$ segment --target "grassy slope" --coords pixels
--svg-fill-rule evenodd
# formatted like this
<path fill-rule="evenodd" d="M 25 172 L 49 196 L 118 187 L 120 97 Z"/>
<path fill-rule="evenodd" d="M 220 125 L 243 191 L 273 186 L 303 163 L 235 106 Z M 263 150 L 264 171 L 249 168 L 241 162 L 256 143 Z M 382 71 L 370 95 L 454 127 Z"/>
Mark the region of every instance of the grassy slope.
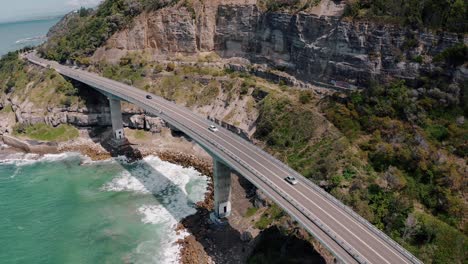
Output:
<path fill-rule="evenodd" d="M 9 53 L 0 59 L 0 97 L 16 98 L 17 102 L 23 103 L 27 101 L 33 105 L 35 109 L 44 109 L 45 112 L 48 107 L 65 107 L 81 105 L 83 104 L 82 100 L 77 96 L 77 89 L 60 75 L 52 70 L 41 69 L 27 64 L 23 61 L 19 59 L 17 53 Z M 42 124 L 27 126 L 17 124 L 15 128 L 15 133 L 20 136 L 43 141 L 63 141 L 78 137 L 78 130 L 68 125 L 61 125 L 55 128 Z M 13 112 L 12 106 L 8 102 L 0 112 L 5 113 Z"/>
<path fill-rule="evenodd" d="M 467 111 L 458 107 L 449 109 L 436 103 L 434 98 L 424 97 L 415 104 L 407 100 L 408 89 L 400 84 L 392 88 L 379 88 L 390 92 L 377 92 L 372 95 L 353 95 L 349 101 L 334 97 L 325 104 L 324 111 L 329 120 L 340 129 L 340 134 L 333 128 L 322 132 L 319 122 L 325 122 L 314 105 L 299 93 L 271 93 L 257 106 L 260 112 L 256 137 L 265 142 L 269 151 L 315 182 L 324 181 L 328 190 L 427 262 L 442 263 L 464 262 L 467 245 L 464 215 L 466 203 L 459 196 L 466 191 L 459 158 L 466 158 L 466 127 L 455 124 L 455 118 Z M 106 76 L 129 83 L 187 105 L 212 102 L 216 89 L 230 93 L 234 97 L 243 95 L 242 89 L 232 77 L 227 86 L 208 87 L 184 79 L 192 72 L 200 74 L 207 69 L 191 68 L 182 69 L 182 74 L 168 65 L 166 70 L 175 73 L 166 77 L 157 85 L 147 82 L 147 73 L 162 72 L 161 65 L 131 59 L 118 66 L 98 65 L 98 70 Z M 373 18 L 386 21 L 466 32 L 466 26 L 458 27 L 460 14 L 466 11 L 466 4 L 458 0 L 439 5 L 439 1 L 407 1 L 395 5 L 398 1 L 381 0 L 377 1 L 355 1 L 346 14 L 359 18 Z M 118 5 L 122 1 L 115 1 L 116 6 L 109 1 L 105 1 L 105 5 L 111 5 L 106 14 L 102 10 L 94 15 L 85 15 L 78 19 L 69 36 L 61 36 L 50 41 L 52 45 L 43 50 L 47 57 L 58 60 L 71 59 L 82 60 L 100 45 L 127 20 L 125 12 L 128 6 Z M 263 1 L 267 10 L 301 9 L 302 1 Z M 284 218 L 268 212 L 257 225 L 264 228 Z M 401 113 L 422 113 L 429 116 L 423 123 L 415 123 L 413 119 L 409 119 Z M 108 18 L 118 13 L 124 13 L 124 22 L 115 27 L 109 27 Z M 425 11 L 434 5 L 441 11 L 430 14 Z M 433 158 L 440 154 L 448 160 L 442 163 Z M 208 75 L 217 76 L 224 73 L 209 72 Z M 77 43 L 71 43 L 77 36 L 81 37 Z M 441 82 L 440 89 L 450 89 Z M 431 76 L 426 83 L 434 81 Z M 245 82 L 245 75 L 240 82 Z"/>
<path fill-rule="evenodd" d="M 9 53 L 0 59 L 0 92 L 7 94 L 10 98 L 16 97 L 21 101 L 27 100 L 39 108 L 49 106 L 67 106 L 76 105 L 81 103 L 77 95 L 77 91 L 75 87 L 61 76 L 52 70 L 39 69 L 35 67 L 30 66 L 20 59 L 16 53 Z"/>
<path fill-rule="evenodd" d="M 69 125 L 60 125 L 56 127 L 51 127 L 42 123 L 30 126 L 16 125 L 14 134 L 18 136 L 24 137 L 41 141 L 54 141 L 56 142 L 65 141 L 77 138 L 79 134 L 78 130 L 74 127 Z"/>

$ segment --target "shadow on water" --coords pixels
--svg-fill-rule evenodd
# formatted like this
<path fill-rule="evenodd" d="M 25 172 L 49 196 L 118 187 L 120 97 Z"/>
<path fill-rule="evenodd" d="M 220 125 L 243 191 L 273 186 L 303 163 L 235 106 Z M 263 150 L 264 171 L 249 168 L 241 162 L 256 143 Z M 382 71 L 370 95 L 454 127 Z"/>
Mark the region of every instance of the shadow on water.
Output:
<path fill-rule="evenodd" d="M 118 163 L 144 186 L 148 190 L 152 192 L 155 199 L 186 229 L 201 246 L 208 256 L 217 263 L 247 263 L 246 257 L 252 252 L 254 258 L 260 256 L 257 263 L 267 263 L 275 259 L 272 263 L 305 263 L 323 263 L 323 260 L 310 245 L 303 240 L 286 236 L 279 236 L 275 230 L 266 230 L 266 238 L 255 242 L 256 247 L 241 241 L 241 234 L 228 223 L 222 226 L 215 226 L 211 224 L 210 215 L 213 209 L 212 201 L 213 197 L 212 185 L 209 186 L 208 199 L 201 203 L 195 204 L 180 187 L 165 176 L 163 172 L 158 171 L 144 160 L 140 151 L 127 142 L 123 147 L 117 148 L 113 146 L 108 139 L 111 135 L 112 131 L 104 120 L 99 120 L 100 126 L 87 129 L 94 142 L 102 145 L 113 157 L 124 156 L 128 158 L 129 162 L 117 159 Z M 84 99 L 87 109 L 97 112 L 108 112 L 108 102 L 105 96 L 88 86 L 74 81 L 74 85 L 79 85 L 79 96 Z M 185 200 L 188 206 L 196 208 L 197 212 L 182 219 L 181 210 L 166 199 L 167 195 L 178 195 L 177 199 Z M 246 192 L 247 198 L 252 199 L 255 195 L 255 190 L 250 182 L 241 177 L 240 185 Z M 205 262 L 195 248 L 191 248 L 191 257 L 189 261 Z M 188 141 L 192 140 L 181 132 L 171 128 L 172 137 L 185 137 Z M 301 250 L 310 252 L 310 256 L 305 257 L 294 260 L 299 255 Z M 165 188 L 156 190 L 154 182 L 165 183 Z M 281 246 L 267 245 L 274 240 L 282 241 Z M 270 255 L 269 251 L 281 251 L 279 255 Z M 270 256 L 267 262 L 261 262 L 265 255 Z M 289 248 L 285 253 L 285 247 Z M 279 260 L 282 262 L 274 262 Z"/>
<path fill-rule="evenodd" d="M 216 226 L 211 223 L 209 214 L 212 212 L 212 204 L 203 202 L 197 204 L 187 196 L 186 191 L 166 177 L 163 172 L 158 171 L 144 160 L 140 151 L 136 148 L 129 144 L 117 149 L 113 147 L 106 141 L 100 143 L 113 157 L 126 156 L 129 162 L 119 159 L 115 159 L 121 166 L 135 178 L 148 190 L 153 193 L 154 198 L 176 219 L 181 223 L 184 227 L 201 245 L 206 253 L 217 263 L 242 263 L 241 256 L 232 256 L 233 244 L 242 244 L 240 240 L 240 233 L 228 223 L 222 226 Z M 178 206 L 171 205 L 171 202 L 165 199 L 165 195 L 178 195 L 177 199 L 186 201 L 188 206 L 195 208 L 198 212 L 182 219 L 180 210 Z M 156 190 L 154 182 L 166 184 L 164 190 Z M 212 185 L 209 189 L 208 197 L 212 198 Z M 242 247 L 241 249 L 234 249 L 243 251 Z"/>

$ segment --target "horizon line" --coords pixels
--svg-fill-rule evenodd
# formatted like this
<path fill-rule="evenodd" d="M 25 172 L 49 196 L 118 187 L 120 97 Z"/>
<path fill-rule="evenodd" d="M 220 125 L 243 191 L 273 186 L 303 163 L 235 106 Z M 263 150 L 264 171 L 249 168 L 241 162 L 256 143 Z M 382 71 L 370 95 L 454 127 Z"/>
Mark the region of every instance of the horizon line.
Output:
<path fill-rule="evenodd" d="M 0 25 L 5 24 L 15 23 L 24 22 L 31 22 L 44 20 L 48 20 L 57 18 L 61 18 L 63 17 L 69 13 L 76 11 L 77 10 L 70 10 L 72 11 L 67 11 L 59 12 L 48 14 L 40 15 L 29 17 L 20 18 L 8 20 L 0 20 Z"/>

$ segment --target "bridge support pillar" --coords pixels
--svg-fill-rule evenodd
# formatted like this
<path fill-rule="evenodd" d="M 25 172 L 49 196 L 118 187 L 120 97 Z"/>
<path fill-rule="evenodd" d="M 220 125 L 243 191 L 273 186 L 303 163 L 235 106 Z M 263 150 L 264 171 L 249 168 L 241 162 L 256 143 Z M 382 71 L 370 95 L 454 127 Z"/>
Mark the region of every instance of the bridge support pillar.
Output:
<path fill-rule="evenodd" d="M 216 159 L 212 159 L 214 160 L 213 168 L 214 190 L 214 216 L 220 219 L 224 218 L 229 216 L 231 212 L 231 204 L 230 200 L 231 192 L 231 170 L 228 166 L 221 162 Z"/>
<path fill-rule="evenodd" d="M 113 137 L 114 141 L 119 142 L 123 142 L 125 141 L 125 137 L 124 133 L 122 116 L 121 109 L 121 101 L 112 97 L 109 97 L 110 108 L 112 127 L 113 133 Z"/>

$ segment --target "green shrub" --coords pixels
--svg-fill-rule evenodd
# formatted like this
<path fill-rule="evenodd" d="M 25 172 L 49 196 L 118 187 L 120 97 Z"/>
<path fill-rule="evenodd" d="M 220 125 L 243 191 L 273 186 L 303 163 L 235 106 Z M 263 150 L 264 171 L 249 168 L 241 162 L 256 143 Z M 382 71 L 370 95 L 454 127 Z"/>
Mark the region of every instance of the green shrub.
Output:
<path fill-rule="evenodd" d="M 175 70 L 176 66 L 174 62 L 169 62 L 171 63 L 168 63 L 166 67 L 166 71 L 171 72 L 173 72 Z"/>
<path fill-rule="evenodd" d="M 439 0 L 377 0 L 375 1 L 361 0 L 349 1 L 345 10 L 345 16 L 359 18 L 372 19 L 381 22 L 390 22 L 403 24 L 414 28 L 425 27 L 436 29 L 441 28 L 451 31 L 465 33 L 468 31 L 468 24 L 466 18 L 468 15 L 468 5 L 466 1 L 462 0 L 441 1 Z"/>
<path fill-rule="evenodd" d="M 6 105 L 8 106 L 4 106 L 0 111 L 0 112 L 5 113 L 9 113 L 13 112 L 12 106 L 10 105 Z"/>
<path fill-rule="evenodd" d="M 254 215 L 258 210 L 258 208 L 254 207 L 249 207 L 246 212 L 245 215 L 245 217 L 250 217 Z"/>
<path fill-rule="evenodd" d="M 288 11 L 295 12 L 309 8 L 315 6 L 319 3 L 320 3 L 320 0 L 260 0 L 257 4 L 263 9 L 271 12 L 280 11 Z"/>
<path fill-rule="evenodd" d="M 288 98 L 278 97 L 269 94 L 260 104 L 260 115 L 258 121 L 256 135 L 257 138 L 265 140 L 270 146 L 281 147 L 304 146 L 312 136 L 314 131 L 313 114 L 311 111 L 298 107 L 291 102 Z"/>
<path fill-rule="evenodd" d="M 141 13 L 144 9 L 149 10 L 155 10 L 174 3 L 178 1 L 142 0 L 129 1 L 125 0 L 104 0 L 99 6 L 95 12 L 88 9 L 82 9 L 75 15 L 70 16 L 67 20 L 67 24 L 63 26 L 66 28 L 61 33 L 51 36 L 47 42 L 39 51 L 46 58 L 63 62 L 70 59 L 75 60 L 85 57 L 91 56 L 97 48 L 102 46 L 114 33 L 129 25 L 132 21 L 134 17 Z"/>
<path fill-rule="evenodd" d="M 254 226 L 257 228 L 262 230 L 267 228 L 272 224 L 273 220 L 270 218 L 264 215 L 262 215 L 260 219 L 256 222 Z"/>
<path fill-rule="evenodd" d="M 445 62 L 450 65 L 454 66 L 458 66 L 461 65 L 467 61 L 468 61 L 468 46 L 464 44 L 458 44 L 458 45 L 448 48 L 443 51 L 439 54 L 434 57 L 433 61 L 436 62 Z"/>
<path fill-rule="evenodd" d="M 14 134 L 24 136 L 28 138 L 43 141 L 65 141 L 73 139 L 79 137 L 79 132 L 75 127 L 68 125 L 64 125 L 62 124 L 56 127 L 52 127 L 47 125 L 43 123 L 37 123 L 39 124 L 31 125 L 17 124 L 14 128 Z"/>
<path fill-rule="evenodd" d="M 281 208 L 279 208 L 276 204 L 272 204 L 264 213 L 259 220 L 255 223 L 255 227 L 259 229 L 265 229 L 275 222 L 275 221 L 280 219 L 284 214 L 284 213 Z"/>
<path fill-rule="evenodd" d="M 420 64 L 423 63 L 423 57 L 420 55 L 414 57 L 413 56 L 412 61 Z"/>
<path fill-rule="evenodd" d="M 405 50 L 407 50 L 417 47 L 419 43 L 418 40 L 412 37 L 412 38 L 405 39 L 407 40 L 403 43 L 402 48 Z"/>
<path fill-rule="evenodd" d="M 448 129 L 444 126 L 440 125 L 428 125 L 430 126 L 426 127 L 426 132 L 433 138 L 439 141 L 442 141 L 448 138 L 449 134 L 449 133 Z"/>
<path fill-rule="evenodd" d="M 301 91 L 299 96 L 299 100 L 302 104 L 306 104 L 310 102 L 312 98 L 312 93 L 309 91 Z"/>
<path fill-rule="evenodd" d="M 464 263 L 466 260 L 466 252 L 468 252 L 468 237 L 467 237 L 452 227 L 428 214 L 420 213 L 416 216 L 417 222 L 416 231 L 412 238 L 416 243 L 419 257 L 420 256 L 421 260 L 427 263 Z M 425 241 L 429 245 L 419 244 L 417 241 Z"/>

